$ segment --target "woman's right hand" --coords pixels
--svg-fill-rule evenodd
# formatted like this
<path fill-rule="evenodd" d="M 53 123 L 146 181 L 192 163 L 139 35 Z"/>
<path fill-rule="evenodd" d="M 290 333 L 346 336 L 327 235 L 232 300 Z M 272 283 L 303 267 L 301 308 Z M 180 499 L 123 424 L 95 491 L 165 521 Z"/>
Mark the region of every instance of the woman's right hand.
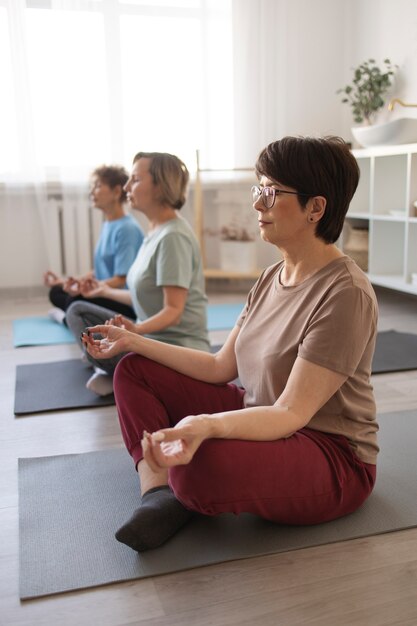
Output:
<path fill-rule="evenodd" d="M 126 329 L 110 325 L 100 325 L 88 328 L 87 331 L 82 334 L 81 339 L 89 354 L 95 359 L 106 359 L 111 358 L 125 352 L 131 351 L 132 347 L 132 339 L 137 336 Z M 95 339 L 93 335 L 100 334 L 103 339 Z"/>
<path fill-rule="evenodd" d="M 111 318 L 104 323 L 107 325 L 112 325 L 121 328 L 125 329 L 131 332 L 136 332 L 136 323 L 131 320 L 120 314 L 118 314 Z"/>

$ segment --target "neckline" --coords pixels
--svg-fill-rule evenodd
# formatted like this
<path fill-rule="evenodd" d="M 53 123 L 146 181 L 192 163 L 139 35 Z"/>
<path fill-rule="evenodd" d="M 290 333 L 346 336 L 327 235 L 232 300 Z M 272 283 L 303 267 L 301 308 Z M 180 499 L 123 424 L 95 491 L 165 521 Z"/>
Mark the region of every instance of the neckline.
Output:
<path fill-rule="evenodd" d="M 330 268 L 334 265 L 344 262 L 348 259 L 348 255 L 344 255 L 334 259 L 312 274 L 300 282 L 295 285 L 286 285 L 282 284 L 281 279 L 282 272 L 284 268 L 284 261 L 281 261 L 281 263 L 277 269 L 277 272 L 275 281 L 275 286 L 277 291 L 286 292 L 294 292 L 303 288 L 314 279 L 317 279 L 321 274 L 326 272 Z"/>

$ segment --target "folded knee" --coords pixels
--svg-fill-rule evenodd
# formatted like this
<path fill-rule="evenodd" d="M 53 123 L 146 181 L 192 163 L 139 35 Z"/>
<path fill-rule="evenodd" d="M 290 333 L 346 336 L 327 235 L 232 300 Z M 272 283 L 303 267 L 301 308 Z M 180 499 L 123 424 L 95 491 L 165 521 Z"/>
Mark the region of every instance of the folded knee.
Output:
<path fill-rule="evenodd" d="M 133 353 L 128 353 L 122 357 L 120 361 L 117 364 L 114 374 L 113 382 L 115 391 L 127 383 L 129 384 L 132 381 L 139 381 L 142 377 L 141 372 L 143 367 L 146 367 L 146 362 L 150 361 L 143 356 Z"/>
<path fill-rule="evenodd" d="M 82 319 L 85 313 L 85 303 L 81 301 L 72 302 L 66 311 L 66 319 L 69 326 L 74 323 L 79 323 L 79 320 Z"/>
<path fill-rule="evenodd" d="M 219 503 L 224 497 L 228 497 L 227 493 L 228 489 L 225 484 L 225 477 L 232 477 L 234 465 L 233 455 L 229 455 L 231 441 L 213 439 L 203 442 L 190 464 L 172 468 L 169 473 L 169 482 L 177 498 L 189 509 L 207 515 L 216 515 L 219 511 Z"/>

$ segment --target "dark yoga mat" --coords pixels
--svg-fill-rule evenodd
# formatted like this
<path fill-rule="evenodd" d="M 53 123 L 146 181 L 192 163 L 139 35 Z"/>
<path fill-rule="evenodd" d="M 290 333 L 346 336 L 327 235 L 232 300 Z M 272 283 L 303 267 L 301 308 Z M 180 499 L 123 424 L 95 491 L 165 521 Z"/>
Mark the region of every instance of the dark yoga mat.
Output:
<path fill-rule="evenodd" d="M 384 373 L 417 369 L 417 335 L 390 330 L 378 333 L 372 367 L 372 374 Z"/>
<path fill-rule="evenodd" d="M 85 384 L 92 374 L 93 370 L 79 359 L 70 359 L 63 361 L 37 364 L 21 365 L 16 368 L 15 404 L 14 413 L 18 416 L 58 410 L 106 406 L 115 404 L 114 395 L 100 397 L 85 388 Z M 211 348 L 212 352 L 216 352 L 222 346 L 216 345 Z M 234 383 L 240 386 L 240 380 L 236 379 Z"/>
<path fill-rule="evenodd" d="M 248 514 L 195 518 L 170 540 L 158 549 L 138 554 L 114 539 L 114 532 L 131 514 L 139 499 L 138 479 L 130 458 L 124 448 L 80 454 L 38 458 L 19 459 L 20 569 L 20 598 L 25 599 L 116 582 L 152 576 L 233 560 L 281 552 L 410 528 L 417 525 L 417 506 L 415 478 L 417 473 L 417 456 L 414 449 L 417 436 L 417 411 L 386 414 L 380 417 L 380 454 L 376 487 L 369 499 L 357 512 L 335 521 L 310 527 L 293 527 L 273 524 Z"/>
<path fill-rule="evenodd" d="M 79 359 L 71 359 L 63 361 L 16 366 L 15 406 L 14 411 L 16 416 L 56 410 L 105 406 L 114 404 L 114 394 L 102 397 L 86 389 L 85 385 L 94 371 Z"/>

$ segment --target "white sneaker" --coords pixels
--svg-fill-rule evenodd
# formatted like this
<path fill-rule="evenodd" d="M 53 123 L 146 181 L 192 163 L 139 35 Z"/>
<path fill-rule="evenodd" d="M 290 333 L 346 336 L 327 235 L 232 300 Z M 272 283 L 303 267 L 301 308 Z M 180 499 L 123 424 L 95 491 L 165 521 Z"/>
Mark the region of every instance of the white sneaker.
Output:
<path fill-rule="evenodd" d="M 86 388 L 100 396 L 104 396 L 109 395 L 113 392 L 113 381 L 112 376 L 106 373 L 100 373 L 96 371 L 89 379 L 86 384 Z"/>
<path fill-rule="evenodd" d="M 57 307 L 52 307 L 48 312 L 48 317 L 54 321 L 60 324 L 64 323 L 65 316 L 65 312 L 61 309 Z"/>

